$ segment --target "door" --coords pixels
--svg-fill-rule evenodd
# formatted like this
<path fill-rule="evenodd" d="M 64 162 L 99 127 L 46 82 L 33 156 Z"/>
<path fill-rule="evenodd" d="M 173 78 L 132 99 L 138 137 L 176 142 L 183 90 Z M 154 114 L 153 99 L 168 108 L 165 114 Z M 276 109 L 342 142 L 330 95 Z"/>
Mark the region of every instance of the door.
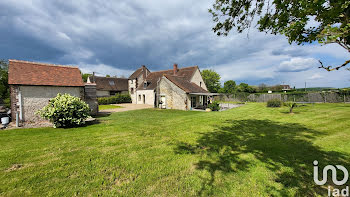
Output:
<path fill-rule="evenodd" d="M 143 94 L 143 104 L 145 104 L 145 94 Z"/>
<path fill-rule="evenodd" d="M 191 107 L 192 109 L 196 107 L 196 96 L 192 96 L 191 99 Z"/>
<path fill-rule="evenodd" d="M 166 109 L 166 97 L 165 96 L 161 96 L 161 107 L 162 109 Z"/>

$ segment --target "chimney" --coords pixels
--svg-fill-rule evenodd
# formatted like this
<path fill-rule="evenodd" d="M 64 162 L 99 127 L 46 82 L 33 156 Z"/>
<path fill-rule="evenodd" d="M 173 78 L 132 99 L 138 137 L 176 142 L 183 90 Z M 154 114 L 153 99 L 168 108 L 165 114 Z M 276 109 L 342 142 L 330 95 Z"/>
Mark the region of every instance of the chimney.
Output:
<path fill-rule="evenodd" d="M 93 82 L 91 83 L 96 83 L 95 80 L 95 72 L 93 72 L 92 77 Z"/>
<path fill-rule="evenodd" d="M 176 75 L 178 71 L 178 65 L 175 63 L 173 67 L 173 74 Z"/>

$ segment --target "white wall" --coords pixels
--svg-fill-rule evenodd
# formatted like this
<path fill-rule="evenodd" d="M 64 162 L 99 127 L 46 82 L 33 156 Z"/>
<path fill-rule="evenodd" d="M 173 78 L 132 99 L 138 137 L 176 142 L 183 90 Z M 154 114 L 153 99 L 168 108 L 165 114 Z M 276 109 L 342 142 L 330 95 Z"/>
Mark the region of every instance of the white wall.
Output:
<path fill-rule="evenodd" d="M 128 85 L 129 93 L 131 97 L 133 105 L 134 103 L 135 105 L 137 101 L 136 98 L 137 94 L 136 96 L 136 81 L 138 81 L 134 79 L 132 80 L 128 80 Z M 132 94 L 131 89 L 132 87 L 134 90 L 134 94 Z"/>
<path fill-rule="evenodd" d="M 207 88 L 204 82 L 200 72 L 199 69 L 197 69 L 194 74 L 191 80 L 191 82 L 192 82 L 206 90 L 207 90 Z"/>
<path fill-rule="evenodd" d="M 138 104 L 144 104 L 143 99 L 143 95 L 145 95 L 145 104 L 154 106 L 155 94 L 154 90 L 138 90 L 136 94 L 137 95 L 136 102 Z M 141 95 L 141 100 L 139 100 L 139 96 Z"/>

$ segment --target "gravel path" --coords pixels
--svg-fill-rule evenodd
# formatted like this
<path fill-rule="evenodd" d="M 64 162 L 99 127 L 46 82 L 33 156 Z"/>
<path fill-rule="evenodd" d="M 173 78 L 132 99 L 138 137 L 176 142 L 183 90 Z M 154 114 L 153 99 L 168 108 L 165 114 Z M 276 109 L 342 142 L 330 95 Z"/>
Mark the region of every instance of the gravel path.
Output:
<path fill-rule="evenodd" d="M 117 112 L 121 112 L 133 110 L 138 110 L 142 109 L 153 108 L 153 106 L 152 105 L 140 104 L 112 104 L 114 105 L 123 107 L 121 108 L 110 109 L 104 110 L 99 111 L 101 112 L 105 112 L 110 113 Z"/>

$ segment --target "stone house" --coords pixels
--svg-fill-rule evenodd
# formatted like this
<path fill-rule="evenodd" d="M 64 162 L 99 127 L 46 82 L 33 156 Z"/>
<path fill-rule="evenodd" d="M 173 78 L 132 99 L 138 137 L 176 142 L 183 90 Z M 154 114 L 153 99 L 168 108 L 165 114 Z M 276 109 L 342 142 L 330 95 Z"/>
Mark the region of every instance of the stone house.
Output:
<path fill-rule="evenodd" d="M 136 70 L 129 78 L 129 91 L 132 99 L 132 103 L 137 104 L 145 104 L 152 105 L 159 108 L 187 110 L 198 108 L 199 109 L 204 109 L 208 103 L 208 98 L 211 94 L 209 93 L 200 73 L 198 66 L 179 68 L 177 64 L 174 64 L 173 69 L 154 72 L 151 72 L 144 66 Z"/>
<path fill-rule="evenodd" d="M 92 110 L 92 115 L 98 112 L 98 106 L 96 96 L 96 84 L 84 84 L 78 67 L 68 66 L 61 66 L 49 64 L 38 63 L 16 60 L 9 60 L 9 72 L 8 82 L 10 87 L 11 107 L 11 112 L 12 120 L 15 121 L 17 111 L 18 112 L 20 121 L 31 122 L 42 120 L 35 112 L 47 105 L 50 99 L 55 97 L 59 93 L 63 94 L 66 93 L 80 98 L 86 101 Z"/>
<path fill-rule="evenodd" d="M 87 83 L 95 83 L 96 85 L 96 91 L 97 97 L 107 97 L 112 96 L 118 94 L 128 94 L 128 79 L 126 78 L 106 77 L 95 76 L 94 73 L 93 75 L 88 77 Z"/>

